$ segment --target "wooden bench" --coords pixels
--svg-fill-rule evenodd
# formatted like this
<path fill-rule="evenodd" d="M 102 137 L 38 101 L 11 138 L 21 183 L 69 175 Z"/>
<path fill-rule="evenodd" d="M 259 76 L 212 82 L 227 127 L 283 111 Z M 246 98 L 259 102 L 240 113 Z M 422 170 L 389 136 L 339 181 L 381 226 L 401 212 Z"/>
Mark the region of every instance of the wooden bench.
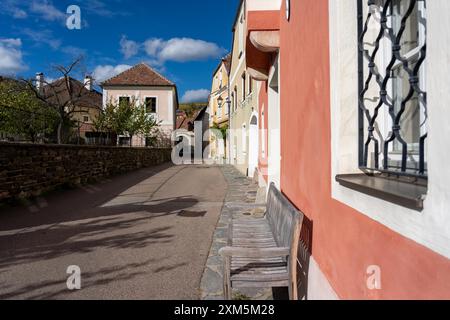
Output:
<path fill-rule="evenodd" d="M 288 287 L 290 300 L 298 300 L 297 283 L 297 258 L 300 233 L 304 215 L 296 209 L 284 195 L 272 183 L 269 190 L 265 216 L 261 218 L 232 218 L 230 224 L 228 246 L 221 249 L 218 253 L 224 258 L 224 299 L 232 300 L 232 288 Z"/>

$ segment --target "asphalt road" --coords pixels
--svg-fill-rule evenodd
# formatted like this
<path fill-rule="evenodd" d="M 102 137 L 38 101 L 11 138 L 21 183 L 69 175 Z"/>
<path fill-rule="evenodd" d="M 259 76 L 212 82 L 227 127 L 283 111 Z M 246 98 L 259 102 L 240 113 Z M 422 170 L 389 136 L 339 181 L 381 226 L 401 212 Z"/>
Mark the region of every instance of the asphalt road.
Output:
<path fill-rule="evenodd" d="M 0 209 L 0 299 L 198 299 L 200 280 L 208 254 L 215 226 L 218 220 L 227 186 L 220 169 L 214 167 L 184 166 L 174 166 L 164 165 L 121 176 L 81 189 L 57 192 L 21 207 Z M 81 290 L 69 290 L 66 283 L 69 276 L 66 269 L 72 265 L 81 268 Z"/>

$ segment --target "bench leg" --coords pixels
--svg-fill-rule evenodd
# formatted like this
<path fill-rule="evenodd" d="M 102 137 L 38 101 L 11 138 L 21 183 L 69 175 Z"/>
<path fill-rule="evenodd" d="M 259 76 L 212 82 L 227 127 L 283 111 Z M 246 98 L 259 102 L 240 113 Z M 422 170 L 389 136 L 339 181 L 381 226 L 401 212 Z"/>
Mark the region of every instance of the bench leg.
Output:
<path fill-rule="evenodd" d="M 229 257 L 226 257 L 225 260 L 223 274 L 223 289 L 224 299 L 227 300 L 232 300 L 232 289 L 230 276 L 231 268 L 231 262 Z"/>
<path fill-rule="evenodd" d="M 289 261 L 288 265 L 289 275 L 289 280 L 290 278 L 289 284 L 289 288 L 288 286 L 289 292 L 289 299 L 294 301 L 297 300 L 298 300 L 298 293 L 297 278 L 297 274 L 296 265 L 291 265 L 293 264 Z"/>
<path fill-rule="evenodd" d="M 224 283 L 224 299 L 230 301 L 232 300 L 232 291 L 231 284 L 229 283 Z"/>
<path fill-rule="evenodd" d="M 292 282 L 289 288 L 289 294 L 290 300 L 294 301 L 298 300 L 298 289 L 296 283 Z"/>
<path fill-rule="evenodd" d="M 232 300 L 232 296 L 231 279 L 231 273 L 230 275 L 231 269 L 231 262 L 229 257 L 225 257 L 224 260 L 225 260 L 223 266 L 223 298 L 226 300 Z"/>

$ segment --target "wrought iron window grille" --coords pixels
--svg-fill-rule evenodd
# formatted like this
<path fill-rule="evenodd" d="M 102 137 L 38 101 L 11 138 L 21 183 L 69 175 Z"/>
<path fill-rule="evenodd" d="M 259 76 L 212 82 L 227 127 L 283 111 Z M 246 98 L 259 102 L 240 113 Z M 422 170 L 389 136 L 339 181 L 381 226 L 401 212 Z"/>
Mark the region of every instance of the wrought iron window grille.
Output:
<path fill-rule="evenodd" d="M 427 96 L 425 84 L 426 36 L 426 0 L 358 0 L 358 19 L 359 121 L 359 168 L 369 174 L 379 173 L 390 175 L 427 179 L 426 142 L 428 136 L 427 129 Z"/>

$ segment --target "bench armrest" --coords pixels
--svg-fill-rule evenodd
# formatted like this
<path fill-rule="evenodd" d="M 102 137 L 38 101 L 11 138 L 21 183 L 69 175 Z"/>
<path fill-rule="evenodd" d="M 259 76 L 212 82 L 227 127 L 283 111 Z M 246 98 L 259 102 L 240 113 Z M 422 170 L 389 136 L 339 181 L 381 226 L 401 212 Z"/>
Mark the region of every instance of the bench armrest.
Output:
<path fill-rule="evenodd" d="M 289 247 L 265 248 L 247 248 L 229 247 L 225 247 L 219 250 L 219 254 L 223 257 L 229 257 L 252 258 L 277 258 L 282 257 L 282 258 L 290 256 L 290 251 L 291 251 Z"/>

